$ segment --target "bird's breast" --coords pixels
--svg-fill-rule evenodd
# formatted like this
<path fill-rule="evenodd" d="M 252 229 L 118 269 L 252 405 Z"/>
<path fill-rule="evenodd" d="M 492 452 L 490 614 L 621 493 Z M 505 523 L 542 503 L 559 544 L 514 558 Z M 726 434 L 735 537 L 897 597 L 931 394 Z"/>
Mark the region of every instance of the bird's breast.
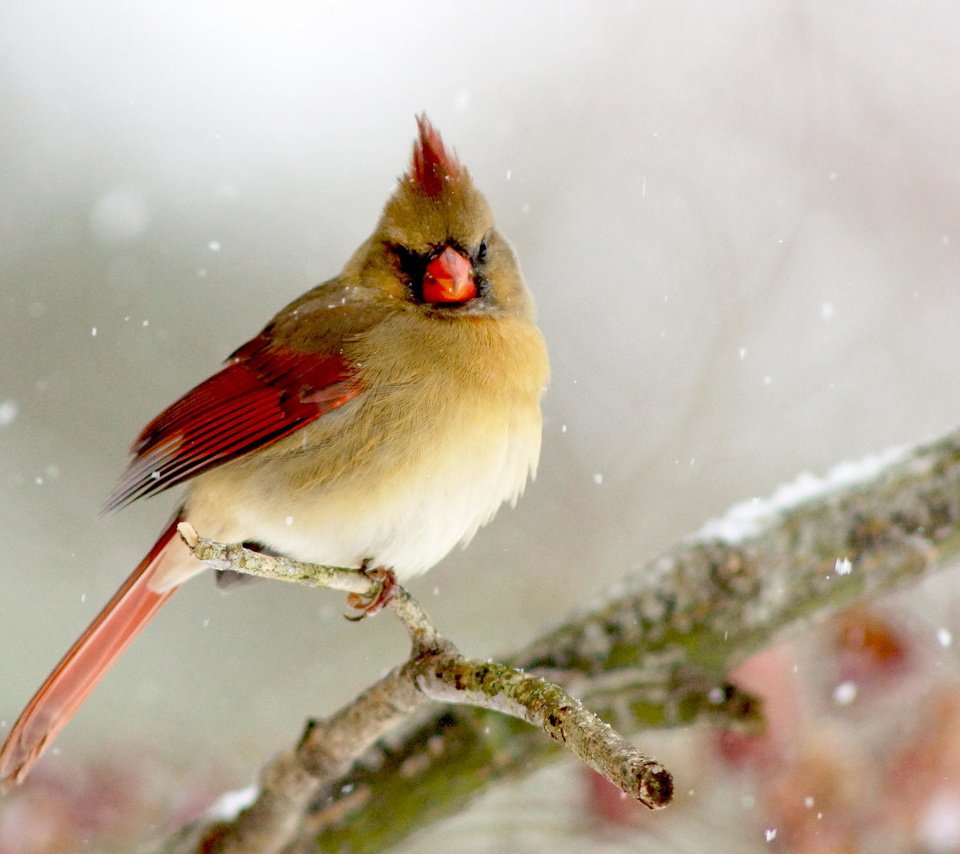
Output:
<path fill-rule="evenodd" d="M 197 479 L 188 504 L 188 516 L 201 535 L 255 541 L 300 560 L 355 567 L 365 561 L 394 568 L 401 580 L 427 570 L 459 543 L 466 543 L 504 501 L 515 501 L 536 469 L 541 439 L 540 397 L 547 378 L 544 344 L 534 325 L 517 321 L 443 323 L 423 328 L 424 318 L 411 325 L 398 320 L 355 343 L 350 353 L 363 392 L 352 401 L 268 449 L 210 472 Z M 203 528 L 208 519 L 211 527 L 229 529 L 207 534 Z"/>

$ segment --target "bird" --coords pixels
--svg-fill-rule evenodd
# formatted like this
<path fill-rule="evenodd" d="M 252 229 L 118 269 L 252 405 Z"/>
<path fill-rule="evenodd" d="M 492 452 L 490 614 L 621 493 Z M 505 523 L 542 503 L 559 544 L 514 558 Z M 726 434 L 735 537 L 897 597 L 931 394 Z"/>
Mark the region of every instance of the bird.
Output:
<path fill-rule="evenodd" d="M 133 443 L 131 463 L 104 504 L 108 512 L 185 483 L 183 503 L 138 566 L 53 670 L 10 730 L 0 751 L 0 788 L 8 790 L 21 781 L 122 652 L 183 583 L 206 569 L 177 534 L 177 525 L 186 521 L 203 536 L 222 542 L 240 542 L 301 561 L 383 572 L 401 582 L 427 571 L 459 544 L 465 546 L 503 503 L 515 503 L 537 471 L 542 435 L 541 400 L 550 376 L 546 345 L 514 253 L 495 225 L 490 206 L 463 165 L 424 113 L 419 115 L 410 165 L 398 180 L 374 230 L 335 277 L 311 289 L 278 312 L 262 331 L 233 353 L 221 369 L 152 419 Z"/>

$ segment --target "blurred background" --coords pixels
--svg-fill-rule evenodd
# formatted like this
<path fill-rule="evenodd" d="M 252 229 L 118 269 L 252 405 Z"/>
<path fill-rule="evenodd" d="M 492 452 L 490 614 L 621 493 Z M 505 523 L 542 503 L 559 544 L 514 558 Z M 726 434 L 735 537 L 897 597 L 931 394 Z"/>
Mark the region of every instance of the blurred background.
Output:
<path fill-rule="evenodd" d="M 426 110 L 487 194 L 535 292 L 553 363 L 540 476 L 521 502 L 413 586 L 442 630 L 472 656 L 494 655 L 528 639 L 736 501 L 767 494 L 792 475 L 941 433 L 959 422 L 957 331 L 960 308 L 960 67 L 956 55 L 960 11 L 950 2 L 761 0 L 678 2 L 143 3 L 39 1 L 0 6 L 0 534 L 5 550 L 0 614 L 0 719 L 7 728 L 45 675 L 149 547 L 177 499 L 167 495 L 99 520 L 98 507 L 125 465 L 128 443 L 153 415 L 207 375 L 287 301 L 335 272 L 369 231 L 410 154 L 416 112 Z M 677 773 L 682 795 L 669 813 L 647 818 L 625 809 L 571 763 L 479 803 L 464 816 L 410 843 L 409 850 L 498 851 L 507 839 L 524 851 L 960 850 L 960 710 L 956 579 L 949 574 L 855 615 L 852 635 L 833 622 L 752 666 L 780 709 L 764 746 L 735 744 L 703 731 L 640 740 Z M 247 785 L 263 759 L 297 738 L 305 717 L 327 714 L 397 661 L 406 641 L 392 617 L 346 624 L 342 596 L 263 583 L 225 597 L 202 578 L 176 596 L 97 690 L 20 793 L 0 805 L 0 852 L 133 850 L 205 806 L 219 789 Z M 909 760 L 916 805 L 876 785 L 891 769 L 891 732 Z"/>

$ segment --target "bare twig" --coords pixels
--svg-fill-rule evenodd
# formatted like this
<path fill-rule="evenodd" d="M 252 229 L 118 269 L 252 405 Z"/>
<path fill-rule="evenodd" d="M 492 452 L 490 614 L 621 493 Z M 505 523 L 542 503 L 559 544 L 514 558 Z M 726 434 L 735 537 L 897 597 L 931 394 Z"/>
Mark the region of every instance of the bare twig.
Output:
<path fill-rule="evenodd" d="M 411 639 L 411 657 L 327 720 L 309 722 L 296 748 L 277 757 L 263 769 L 257 798 L 234 819 L 188 829 L 169 843 L 166 850 L 268 854 L 279 850 L 294 837 L 306 806 L 323 785 L 342 776 L 371 745 L 432 700 L 473 706 L 507 714 L 538 727 L 628 794 L 653 810 L 664 807 L 672 797 L 672 778 L 663 766 L 646 756 L 560 687 L 506 665 L 465 659 L 450 643 L 439 636 L 425 612 L 404 588 L 398 586 L 390 604 L 406 626 Z M 188 523 L 179 525 L 181 536 L 197 557 L 214 563 L 214 567 L 314 586 L 326 586 L 366 595 L 375 583 L 359 570 L 310 565 L 253 552 L 238 545 L 219 544 L 201 537 Z"/>
<path fill-rule="evenodd" d="M 472 661 L 453 656 L 435 666 L 418 667 L 417 685 L 431 699 L 501 711 L 538 727 L 632 797 L 651 809 L 663 808 L 672 798 L 672 778 L 663 766 L 646 756 L 559 686 L 500 663 Z"/>
<path fill-rule="evenodd" d="M 241 544 L 222 544 L 200 536 L 190 523 L 184 522 L 177 526 L 180 536 L 198 559 L 207 562 L 212 569 L 229 570 L 248 575 L 359 594 L 369 594 L 376 584 L 360 570 L 301 563 L 244 548 Z"/>

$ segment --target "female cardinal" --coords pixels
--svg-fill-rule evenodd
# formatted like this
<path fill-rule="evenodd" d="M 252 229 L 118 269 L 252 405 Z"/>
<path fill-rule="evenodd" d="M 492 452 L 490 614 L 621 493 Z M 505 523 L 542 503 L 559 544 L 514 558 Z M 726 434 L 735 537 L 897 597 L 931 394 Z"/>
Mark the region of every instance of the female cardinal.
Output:
<path fill-rule="evenodd" d="M 307 292 L 276 315 L 260 333 L 230 356 L 225 367 L 157 416 L 135 440 L 132 463 L 108 499 L 108 511 L 189 480 L 184 505 L 137 568 L 56 667 L 13 726 L 0 752 L 0 785 L 19 783 L 114 661 L 179 585 L 204 569 L 176 535 L 176 525 L 186 519 L 204 536 L 227 542 L 248 542 L 309 563 L 390 569 L 402 580 L 426 571 L 458 544 L 466 544 L 504 501 L 515 502 L 537 467 L 541 438 L 540 400 L 549 372 L 544 341 L 534 322 L 532 303 L 509 245 L 494 227 L 488 203 L 425 117 L 420 117 L 411 166 L 388 201 L 374 233 L 353 255 L 339 276 Z"/>

